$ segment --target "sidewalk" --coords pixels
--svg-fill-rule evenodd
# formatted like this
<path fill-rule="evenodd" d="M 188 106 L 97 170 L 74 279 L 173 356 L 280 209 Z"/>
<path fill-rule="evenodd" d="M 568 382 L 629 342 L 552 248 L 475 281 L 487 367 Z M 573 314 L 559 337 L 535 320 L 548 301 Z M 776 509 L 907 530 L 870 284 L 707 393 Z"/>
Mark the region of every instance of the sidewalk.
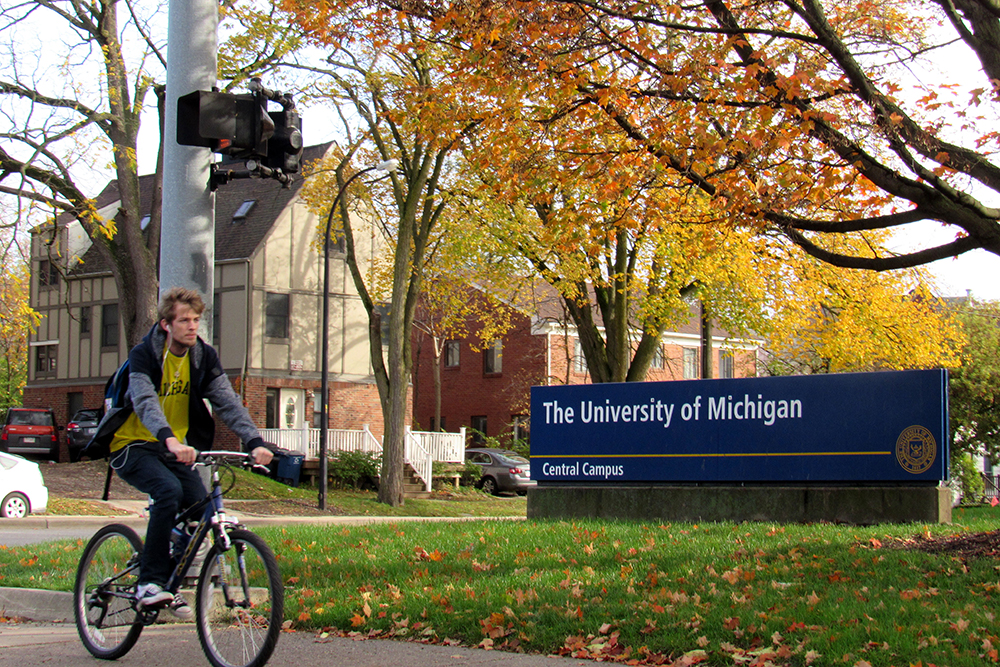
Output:
<path fill-rule="evenodd" d="M 251 527 L 260 525 L 313 523 L 323 525 L 361 525 L 369 523 L 403 522 L 422 521 L 427 522 L 450 521 L 486 521 L 494 519 L 511 520 L 525 518 L 512 516 L 498 517 L 420 517 L 396 516 L 333 515 L 323 516 L 268 515 L 257 515 L 244 507 L 237 509 L 227 507 L 227 515 L 238 517 L 243 524 Z M 112 523 L 121 523 L 135 527 L 145 525 L 148 502 L 143 500 L 113 500 L 109 501 L 95 501 L 117 510 L 127 512 L 123 515 L 77 516 L 63 515 L 33 515 L 17 520 L 0 520 L 0 529 L 5 528 L 44 529 L 71 525 L 76 526 L 101 526 Z M 254 501 L 238 501 L 249 506 Z"/>
<path fill-rule="evenodd" d="M 309 633 L 291 633 L 283 632 L 280 636 L 274 653 L 268 663 L 269 667 L 299 667 L 303 665 L 350 665 L 354 667 L 385 667 L 390 664 L 405 667 L 483 667 L 495 665 L 502 667 L 581 667 L 592 663 L 587 660 L 501 652 L 458 646 L 435 645 L 393 640 L 360 640 L 338 637 L 324 637 Z M 81 644 L 73 624 L 0 623 L 0 666 L 21 667 L 43 663 L 48 667 L 73 667 L 96 664 Z M 197 666 L 209 664 L 200 647 L 194 624 L 172 624 L 146 627 L 134 648 L 116 663 L 125 666 L 158 667 Z"/>

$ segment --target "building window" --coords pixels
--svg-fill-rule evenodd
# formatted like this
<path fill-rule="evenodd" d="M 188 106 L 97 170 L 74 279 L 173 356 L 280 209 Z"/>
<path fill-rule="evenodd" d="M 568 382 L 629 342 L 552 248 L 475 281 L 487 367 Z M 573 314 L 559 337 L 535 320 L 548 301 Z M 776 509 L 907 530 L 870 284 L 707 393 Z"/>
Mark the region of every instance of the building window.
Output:
<path fill-rule="evenodd" d="M 720 351 L 719 368 L 719 378 L 734 378 L 734 354 L 733 350 L 726 349 Z"/>
<path fill-rule="evenodd" d="M 684 379 L 694 379 L 699 377 L 698 350 L 695 348 L 683 348 L 683 375 Z"/>
<path fill-rule="evenodd" d="M 267 388 L 265 402 L 265 428 L 279 428 L 278 419 L 278 408 L 279 390 L 276 388 Z"/>
<path fill-rule="evenodd" d="M 57 345 L 40 345 L 35 348 L 36 352 L 36 361 L 35 366 L 36 376 L 49 376 L 54 375 L 56 371 L 57 355 Z"/>
<path fill-rule="evenodd" d="M 530 443 L 530 417 L 526 415 L 514 415 L 512 427 L 514 443 L 520 445 L 526 445 Z"/>
<path fill-rule="evenodd" d="M 60 274 L 56 263 L 49 260 L 40 260 L 39 265 L 38 283 L 42 287 L 57 287 L 59 283 Z"/>
<path fill-rule="evenodd" d="M 652 369 L 662 370 L 665 366 L 665 359 L 664 350 L 662 345 L 657 345 L 650 365 Z"/>
<path fill-rule="evenodd" d="M 459 367 L 460 361 L 460 342 L 456 340 L 450 340 L 445 343 L 444 356 L 444 364 L 446 368 L 455 368 Z"/>
<path fill-rule="evenodd" d="M 484 351 L 484 373 L 489 374 L 498 374 L 502 372 L 502 341 L 498 338 Z"/>
<path fill-rule="evenodd" d="M 577 339 L 574 343 L 573 366 L 574 372 L 580 374 L 586 374 L 588 370 L 586 359 L 583 351 L 581 342 Z"/>
<path fill-rule="evenodd" d="M 488 433 L 487 430 L 487 417 L 483 415 L 473 416 L 471 418 L 470 430 L 472 431 L 472 440 L 474 444 L 479 445 L 483 444 Z"/>
<path fill-rule="evenodd" d="M 236 210 L 233 215 L 232 223 L 239 223 L 245 220 L 256 203 L 256 200 L 244 200 L 240 206 Z"/>
<path fill-rule="evenodd" d="M 92 310 L 91 306 L 84 306 L 80 308 L 79 326 L 80 334 L 89 336 L 92 329 Z"/>
<path fill-rule="evenodd" d="M 286 294 L 272 293 L 266 293 L 265 330 L 265 336 L 272 338 L 288 338 L 290 313 L 290 295 Z"/>
<path fill-rule="evenodd" d="M 119 343 L 119 309 L 118 304 L 106 304 L 102 306 L 101 321 L 101 347 L 117 347 Z"/>

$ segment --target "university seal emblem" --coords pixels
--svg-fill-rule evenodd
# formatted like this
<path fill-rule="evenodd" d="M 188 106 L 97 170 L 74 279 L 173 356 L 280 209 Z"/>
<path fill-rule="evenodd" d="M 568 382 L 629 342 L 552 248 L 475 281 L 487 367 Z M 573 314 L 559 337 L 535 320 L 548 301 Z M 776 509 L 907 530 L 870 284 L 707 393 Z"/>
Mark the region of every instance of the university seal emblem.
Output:
<path fill-rule="evenodd" d="M 896 458 L 903 469 L 912 474 L 919 474 L 928 470 L 936 459 L 937 451 L 936 441 L 930 430 L 921 426 L 910 426 L 901 433 L 896 444 Z"/>

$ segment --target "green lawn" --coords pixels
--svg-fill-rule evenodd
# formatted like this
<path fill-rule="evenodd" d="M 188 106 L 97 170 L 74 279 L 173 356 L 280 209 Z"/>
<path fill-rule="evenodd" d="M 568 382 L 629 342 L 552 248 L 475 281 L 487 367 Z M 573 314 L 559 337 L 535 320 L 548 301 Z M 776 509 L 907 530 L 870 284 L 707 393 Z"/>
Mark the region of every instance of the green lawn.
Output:
<path fill-rule="evenodd" d="M 257 530 L 275 548 L 286 584 L 286 617 L 296 630 L 408 638 L 646 664 L 779 665 L 922 665 L 977 666 L 995 663 L 999 642 L 996 618 L 1000 581 L 997 564 L 992 558 L 964 561 L 953 556 L 900 548 L 917 536 L 939 536 L 991 530 L 1000 514 L 991 507 L 956 511 L 954 525 L 857 527 L 836 525 L 682 524 L 500 520 L 428 524 L 400 522 L 363 526 L 289 526 Z M 0 585 L 46 587 L 68 591 L 82 543 L 60 543 L 0 551 Z"/>

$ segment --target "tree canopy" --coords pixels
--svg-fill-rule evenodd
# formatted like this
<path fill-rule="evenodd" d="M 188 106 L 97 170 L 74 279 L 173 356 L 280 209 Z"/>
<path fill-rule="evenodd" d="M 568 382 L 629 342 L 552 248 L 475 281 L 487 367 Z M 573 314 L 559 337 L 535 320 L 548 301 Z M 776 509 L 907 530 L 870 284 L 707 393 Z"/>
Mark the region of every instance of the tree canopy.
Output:
<path fill-rule="evenodd" d="M 321 174 L 309 185 L 310 196 L 338 207 L 333 212 L 344 235 L 347 262 L 363 306 L 369 318 L 370 355 L 382 405 L 385 430 L 379 500 L 392 505 L 401 504 L 408 389 L 412 365 L 412 327 L 421 292 L 426 262 L 450 199 L 447 186 L 453 177 L 448 161 L 458 152 L 462 136 L 475 124 L 458 118 L 453 124 L 436 123 L 431 133 L 424 128 L 424 118 L 439 113 L 436 76 L 440 55 L 432 48 L 413 48 L 426 38 L 415 39 L 416 27 L 403 23 L 381 23 L 369 16 L 371 30 L 355 39 L 356 7 L 349 3 L 323 5 L 323 22 L 309 21 L 313 6 L 300 6 L 298 16 L 311 43 L 326 51 L 325 63 L 310 68 L 319 86 L 340 109 L 348 149 L 331 156 L 332 163 L 320 166 Z M 360 167 L 351 165 L 356 158 L 360 166 L 396 159 L 399 168 L 388 175 L 385 187 L 369 189 L 373 202 L 366 212 L 387 243 L 382 270 L 373 271 L 358 251 L 361 232 L 351 218 L 350 193 L 343 191 Z"/>
<path fill-rule="evenodd" d="M 1000 170 L 995 163 L 998 136 L 991 125 L 998 109 L 997 42 L 1000 18 L 990 2 L 975 0 L 916 5 L 908 2 L 838 3 L 814 0 L 716 1 L 686 5 L 659 2 L 621 3 L 592 0 L 408 3 L 387 0 L 373 5 L 399 9 L 433 23 L 436 39 L 465 55 L 465 72 L 492 101 L 491 112 L 504 105 L 543 123 L 584 105 L 599 111 L 631 145 L 712 199 L 713 205 L 731 216 L 730 224 L 777 228 L 812 255 L 839 266 L 880 270 L 914 266 L 981 247 L 1000 255 L 1000 212 L 991 201 L 1000 191 Z M 952 241 L 906 253 L 853 254 L 836 248 L 830 238 L 879 230 L 905 231 L 910 223 L 928 220 L 953 230 Z M 970 68 L 942 52 L 951 42 L 963 43 L 979 60 L 975 84 L 961 85 Z M 943 74 L 933 81 L 926 73 L 947 59 Z"/>
<path fill-rule="evenodd" d="M 0 67 L 0 196 L 14 197 L 16 214 L 4 222 L 19 233 L 46 220 L 53 225 L 59 216 L 78 221 L 115 277 L 119 295 L 120 315 L 128 341 L 136 344 L 154 320 L 157 295 L 160 215 L 156 196 L 149 226 L 143 231 L 137 164 L 138 137 L 142 112 L 156 91 L 166 63 L 161 48 L 163 36 L 155 31 L 155 11 L 141 15 L 133 5 L 112 0 L 67 3 L 53 0 L 26 0 L 0 10 L 0 37 L 9 56 Z M 120 202 L 113 217 L 105 220 L 95 206 L 96 188 L 104 184 L 107 161 L 114 176 L 111 184 Z M 63 255 L 60 265 L 65 273 L 73 269 Z"/>
<path fill-rule="evenodd" d="M 28 336 L 38 324 L 38 315 L 29 305 L 29 276 L 28 265 L 24 260 L 10 257 L 7 265 L 0 275 L 0 412 L 11 406 L 21 406 L 22 391 L 27 379 L 28 347 Z"/>
<path fill-rule="evenodd" d="M 953 435 L 953 449 L 957 452 L 986 455 L 995 463 L 1000 462 L 1000 355 L 1000 302 L 980 302 L 968 300 L 956 306 L 956 316 L 963 325 L 967 339 L 961 350 L 961 366 L 950 373 L 949 417 Z"/>

